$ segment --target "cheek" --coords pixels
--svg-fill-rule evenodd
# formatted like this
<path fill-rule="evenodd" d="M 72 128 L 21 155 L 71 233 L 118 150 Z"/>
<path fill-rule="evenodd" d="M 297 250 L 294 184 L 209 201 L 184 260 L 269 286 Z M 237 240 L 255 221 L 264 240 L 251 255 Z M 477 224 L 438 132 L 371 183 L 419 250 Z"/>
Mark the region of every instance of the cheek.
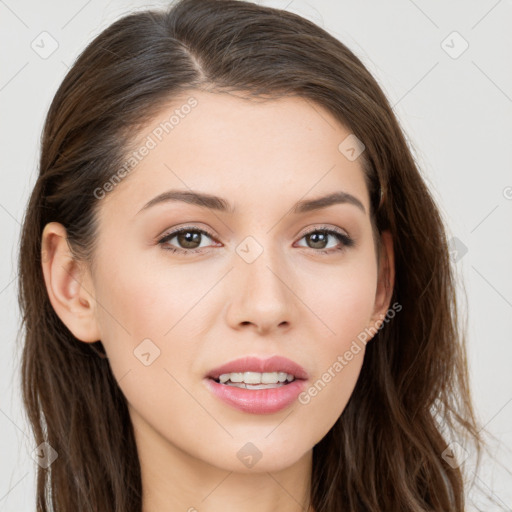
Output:
<path fill-rule="evenodd" d="M 298 402 L 308 416 L 318 418 L 317 441 L 333 426 L 345 408 L 356 385 L 364 359 L 366 330 L 369 326 L 369 319 L 371 315 L 374 295 L 371 283 L 361 287 L 361 281 L 353 285 L 349 281 L 345 281 L 346 286 L 336 289 L 322 307 L 322 319 L 329 329 L 327 335 L 315 337 L 314 359 L 315 373 L 307 388 L 299 397 Z M 324 327 L 317 332 L 327 332 Z"/>
<path fill-rule="evenodd" d="M 188 328 L 193 324 L 191 307 L 197 300 L 199 290 L 186 291 L 187 298 L 179 291 L 182 284 L 187 289 L 184 277 L 177 272 L 172 287 L 162 282 L 162 273 L 122 258 L 118 258 L 115 265 L 103 268 L 97 280 L 105 285 L 98 287 L 98 302 L 102 304 L 98 309 L 102 338 L 113 374 L 129 405 L 135 428 L 146 429 L 147 422 L 163 436 L 177 444 L 190 434 L 187 429 L 194 424 L 193 417 L 204 413 L 199 404 L 190 395 L 186 369 L 193 366 L 196 347 L 191 343 Z M 176 413 L 183 410 L 182 418 L 177 420 Z M 144 436 L 152 435 L 146 430 Z"/>
<path fill-rule="evenodd" d="M 136 351 L 139 346 L 151 352 L 151 357 L 155 359 L 161 349 L 161 341 L 165 322 L 167 331 L 171 326 L 172 316 L 165 317 L 166 304 L 155 290 L 151 270 L 121 254 L 113 260 L 104 259 L 105 263 L 97 272 L 96 298 L 98 303 L 97 316 L 102 340 L 108 355 L 112 369 L 116 377 L 120 378 L 129 370 L 142 365 Z M 171 312 L 173 308 L 166 308 Z"/>
<path fill-rule="evenodd" d="M 377 286 L 377 267 L 371 249 L 367 251 L 361 251 L 352 253 L 338 264 L 329 266 L 315 272 L 309 272 L 296 276 L 301 285 L 300 293 L 306 304 L 311 305 L 311 309 L 316 315 L 323 329 L 317 331 L 322 334 L 323 345 L 327 351 L 340 350 L 363 330 L 368 326 L 375 307 L 375 301 Z"/>
<path fill-rule="evenodd" d="M 107 338 L 113 338 L 113 332 L 120 333 L 122 338 L 131 337 L 134 341 L 153 336 L 160 338 L 167 332 L 186 311 L 182 293 L 190 288 L 186 286 L 186 279 L 178 269 L 172 270 L 160 268 L 150 265 L 143 255 L 132 250 L 132 254 L 124 252 L 109 260 L 104 258 L 105 264 L 98 270 L 97 281 L 97 299 L 99 304 L 98 313 Z"/>
<path fill-rule="evenodd" d="M 318 312 L 318 326 L 316 330 L 320 335 L 315 338 L 315 375 L 310 385 L 299 398 L 299 403 L 308 410 L 311 415 L 322 419 L 324 429 L 332 426 L 343 411 L 355 387 L 363 362 L 366 342 L 370 339 L 369 329 L 371 325 L 370 320 L 374 309 L 377 275 L 376 264 L 370 251 L 368 255 L 359 253 L 358 260 L 349 265 L 341 266 L 327 275 L 317 276 L 316 283 L 316 292 L 308 295 L 308 302 L 315 305 L 315 312 Z M 317 283 L 323 283 L 320 288 Z"/>
<path fill-rule="evenodd" d="M 137 395 L 139 391 L 148 390 L 148 397 L 158 390 L 173 388 L 177 385 L 169 375 L 173 375 L 181 382 L 187 373 L 185 369 L 194 367 L 197 347 L 190 341 L 197 338 L 204 326 L 198 319 L 212 304 L 212 297 L 207 295 L 217 277 L 206 279 L 196 271 L 181 271 L 178 267 L 167 269 L 145 264 L 144 259 L 127 256 L 118 256 L 113 264 L 104 265 L 98 272 L 97 302 L 102 305 L 97 308 L 101 338 L 108 356 L 112 371 L 118 382 L 122 379 L 121 387 L 128 386 L 130 381 L 139 383 L 134 387 L 128 387 L 127 396 L 129 400 L 145 402 L 146 398 Z"/>
<path fill-rule="evenodd" d="M 335 339 L 339 339 L 341 342 L 357 334 L 360 330 L 367 326 L 374 308 L 375 296 L 375 287 L 373 282 L 364 282 L 360 279 L 354 278 L 340 280 L 340 285 L 334 286 L 331 285 L 331 289 L 328 293 L 325 289 L 321 298 L 316 299 L 316 304 L 320 304 L 320 316 L 324 321 L 329 330 L 329 335 L 324 338 L 330 343 Z"/>

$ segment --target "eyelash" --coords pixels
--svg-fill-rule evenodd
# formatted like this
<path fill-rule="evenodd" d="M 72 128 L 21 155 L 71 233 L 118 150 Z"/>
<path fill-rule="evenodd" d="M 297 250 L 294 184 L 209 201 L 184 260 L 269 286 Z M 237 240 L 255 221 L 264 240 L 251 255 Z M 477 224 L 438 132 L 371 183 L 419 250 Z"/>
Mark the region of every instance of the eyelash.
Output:
<path fill-rule="evenodd" d="M 188 255 L 201 252 L 206 248 L 184 249 L 166 245 L 167 242 L 176 236 L 184 232 L 197 232 L 207 236 L 212 239 L 215 240 L 214 236 L 205 230 L 192 226 L 187 226 L 166 234 L 158 240 L 158 244 L 162 245 L 162 249 L 169 251 L 172 253 L 180 253 L 184 255 Z M 341 246 L 334 248 L 317 250 L 309 248 L 315 252 L 323 254 L 330 254 L 345 250 L 350 247 L 354 246 L 354 240 L 344 233 L 325 226 L 320 226 L 302 235 L 301 239 L 316 232 L 321 232 L 330 235 L 332 235 L 341 242 Z"/>

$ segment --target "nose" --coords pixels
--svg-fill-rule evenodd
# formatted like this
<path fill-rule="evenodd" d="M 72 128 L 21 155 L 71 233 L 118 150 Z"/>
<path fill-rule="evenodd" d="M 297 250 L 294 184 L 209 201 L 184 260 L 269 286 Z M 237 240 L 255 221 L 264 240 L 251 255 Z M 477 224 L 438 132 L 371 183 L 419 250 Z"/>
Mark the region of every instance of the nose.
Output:
<path fill-rule="evenodd" d="M 264 250 L 256 259 L 250 263 L 235 254 L 235 267 L 231 273 L 230 284 L 230 300 L 227 312 L 227 322 L 235 330 L 250 329 L 263 336 L 276 330 L 284 332 L 292 326 L 297 310 L 296 298 L 291 285 L 293 274 L 282 259 L 278 260 L 277 256 L 269 250 Z"/>

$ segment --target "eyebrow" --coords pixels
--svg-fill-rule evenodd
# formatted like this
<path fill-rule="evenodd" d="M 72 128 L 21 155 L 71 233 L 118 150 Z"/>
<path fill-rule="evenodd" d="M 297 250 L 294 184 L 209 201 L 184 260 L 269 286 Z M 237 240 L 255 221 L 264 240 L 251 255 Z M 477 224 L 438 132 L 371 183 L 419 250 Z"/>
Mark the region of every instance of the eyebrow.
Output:
<path fill-rule="evenodd" d="M 174 201 L 179 201 L 205 208 L 231 214 L 235 212 L 235 208 L 226 200 L 217 196 L 199 192 L 176 190 L 169 190 L 158 195 L 145 204 L 137 214 L 157 204 Z M 292 209 L 292 213 L 299 214 L 322 209 L 337 204 L 351 204 L 359 208 L 362 212 L 366 214 L 366 210 L 361 201 L 354 196 L 348 193 L 340 191 L 318 198 L 307 200 L 302 200 L 296 203 Z"/>

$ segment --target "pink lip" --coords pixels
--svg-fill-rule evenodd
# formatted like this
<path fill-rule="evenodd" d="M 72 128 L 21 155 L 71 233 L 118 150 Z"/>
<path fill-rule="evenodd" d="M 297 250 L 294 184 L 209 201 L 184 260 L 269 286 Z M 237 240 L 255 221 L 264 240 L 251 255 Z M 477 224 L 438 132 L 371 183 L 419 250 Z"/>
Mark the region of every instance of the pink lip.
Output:
<path fill-rule="evenodd" d="M 283 409 L 295 401 L 300 393 L 305 388 L 308 375 L 304 368 L 291 360 L 280 356 L 274 356 L 268 359 L 260 359 L 256 357 L 246 357 L 232 361 L 209 372 L 204 381 L 209 390 L 225 403 L 242 411 L 255 414 L 271 414 Z M 250 371 L 263 373 L 267 372 L 285 372 L 295 376 L 295 380 L 276 388 L 254 390 L 234 387 L 216 382 L 220 375 L 227 373 L 241 373 Z"/>
<path fill-rule="evenodd" d="M 308 375 L 305 369 L 293 361 L 287 358 L 279 356 L 274 356 L 267 359 L 262 359 L 251 356 L 247 357 L 236 359 L 212 370 L 208 373 L 207 377 L 213 379 L 218 379 L 220 375 L 227 373 L 233 373 L 256 372 L 262 373 L 267 372 L 285 372 L 289 374 L 294 375 L 297 380 L 304 380 L 308 379 Z"/>

